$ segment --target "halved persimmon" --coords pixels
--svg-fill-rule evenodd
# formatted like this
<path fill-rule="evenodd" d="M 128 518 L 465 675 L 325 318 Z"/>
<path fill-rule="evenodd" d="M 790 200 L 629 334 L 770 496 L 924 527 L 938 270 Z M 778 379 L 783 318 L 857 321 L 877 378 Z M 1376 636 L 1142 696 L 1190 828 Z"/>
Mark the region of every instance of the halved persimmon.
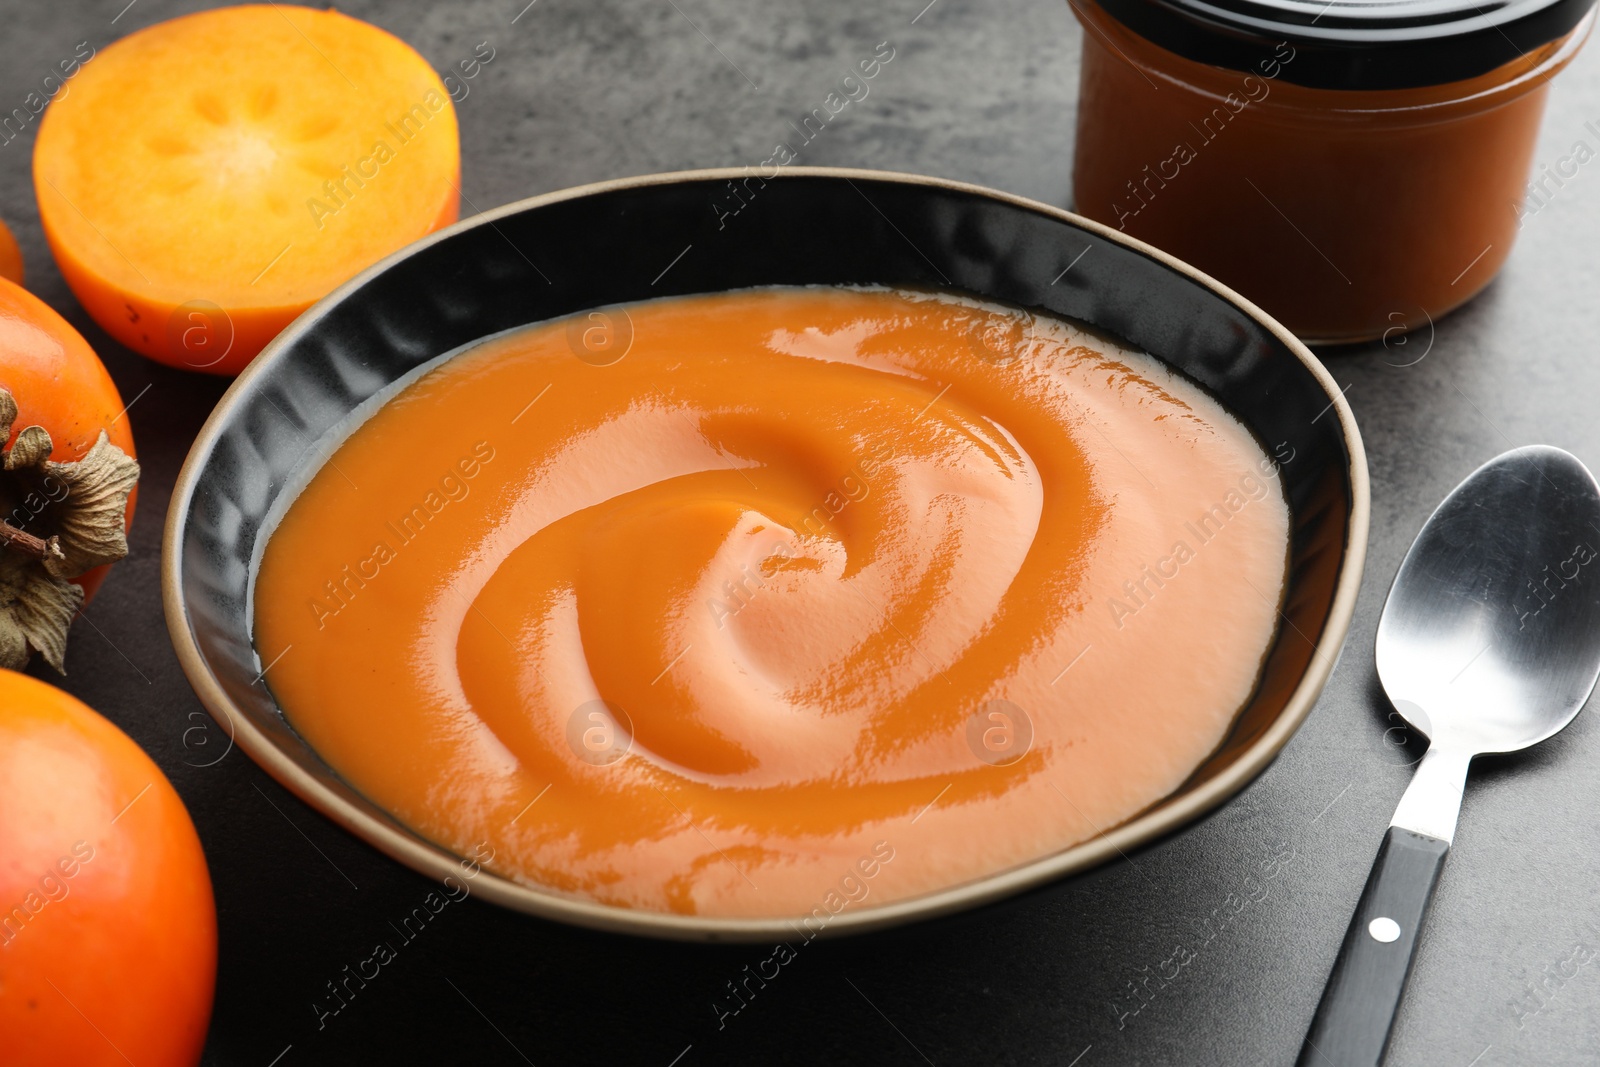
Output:
<path fill-rule="evenodd" d="M 426 60 L 403 42 L 376 27 L 333 11 L 270 4 L 224 8 L 173 19 L 139 31 L 103 49 L 44 114 L 35 148 L 34 176 L 44 230 L 64 276 L 84 307 L 110 335 L 142 354 L 176 366 L 222 374 L 236 373 L 297 314 L 349 277 L 396 249 L 457 219 L 460 150 L 457 121 L 447 90 Z"/>

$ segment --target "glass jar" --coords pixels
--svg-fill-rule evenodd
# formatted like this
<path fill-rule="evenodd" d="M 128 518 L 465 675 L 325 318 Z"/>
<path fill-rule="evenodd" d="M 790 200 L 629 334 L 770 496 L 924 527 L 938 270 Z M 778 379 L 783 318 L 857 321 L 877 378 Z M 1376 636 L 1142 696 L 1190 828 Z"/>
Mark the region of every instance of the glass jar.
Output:
<path fill-rule="evenodd" d="M 1517 235 L 1549 79 L 1575 56 L 1593 23 L 1592 0 L 1516 0 L 1485 10 L 1466 0 L 1316 0 L 1070 0 L 1084 31 L 1074 179 L 1075 210 L 1184 259 L 1242 293 L 1311 344 L 1369 340 L 1437 318 L 1483 290 L 1503 264 Z"/>

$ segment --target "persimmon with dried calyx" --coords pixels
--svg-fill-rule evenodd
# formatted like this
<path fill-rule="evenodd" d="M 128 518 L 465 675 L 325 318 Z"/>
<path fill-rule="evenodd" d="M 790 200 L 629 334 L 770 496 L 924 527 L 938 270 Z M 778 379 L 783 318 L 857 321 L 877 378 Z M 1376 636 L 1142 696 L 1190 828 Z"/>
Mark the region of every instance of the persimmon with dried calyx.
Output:
<path fill-rule="evenodd" d="M 274 4 L 231 7 L 180 17 L 136 32 L 100 51 L 44 113 L 34 153 L 34 177 L 44 231 L 63 274 L 85 309 L 116 339 L 146 356 L 172 365 L 222 374 L 236 373 L 297 314 L 358 271 L 458 217 L 459 131 L 449 94 L 426 60 L 395 36 L 337 12 Z"/>
<path fill-rule="evenodd" d="M 84 457 L 67 463 L 50 460 L 55 444 L 45 427 L 35 424 L 17 429 L 13 443 L 0 454 L 0 504 L 13 504 L 6 512 L 7 519 L 25 515 L 22 526 L 0 518 L 0 667 L 21 668 L 36 651 L 57 671 L 63 671 L 68 627 L 87 597 L 83 586 L 72 581 L 127 556 L 125 529 L 128 500 L 140 474 L 137 463 L 101 433 Z M 0 437 L 11 437 L 18 408 L 10 393 L 0 388 Z"/>
<path fill-rule="evenodd" d="M 0 386 L 9 390 L 20 406 L 19 426 L 39 423 L 52 435 L 57 450 L 52 458 L 65 461 L 79 458 L 92 447 L 101 431 L 128 456 L 135 455 L 128 410 L 99 356 L 78 331 L 47 304 L 21 287 L 0 279 Z"/>
<path fill-rule="evenodd" d="M 52 309 L 19 287 L 0 279 L 0 667 L 22 668 L 37 650 L 56 670 L 62 670 L 67 630 L 76 611 L 93 595 L 109 565 L 127 555 L 126 531 L 132 519 L 138 469 L 127 413 L 111 378 L 88 343 Z"/>
<path fill-rule="evenodd" d="M 0 1061 L 11 1067 L 192 1067 L 199 1059 L 212 1007 L 216 962 L 216 917 L 209 872 L 197 833 L 180 798 L 156 764 L 122 731 L 73 697 L 34 678 L 0 669 L 0 1052 Z"/>

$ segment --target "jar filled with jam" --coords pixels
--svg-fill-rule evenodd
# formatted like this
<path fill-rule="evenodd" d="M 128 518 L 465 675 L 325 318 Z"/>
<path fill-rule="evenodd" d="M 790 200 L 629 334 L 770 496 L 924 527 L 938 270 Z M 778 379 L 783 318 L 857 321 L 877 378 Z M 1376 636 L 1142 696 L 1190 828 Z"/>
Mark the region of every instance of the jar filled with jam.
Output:
<path fill-rule="evenodd" d="M 1075 210 L 1184 259 L 1236 289 L 1310 343 L 1358 342 L 1420 325 L 1466 302 L 1492 280 L 1511 250 L 1524 214 L 1532 158 L 1550 79 L 1576 55 L 1593 23 L 1593 0 L 1524 0 L 1479 4 L 1468 0 L 1069 0 L 1084 30 L 1074 181 Z"/>

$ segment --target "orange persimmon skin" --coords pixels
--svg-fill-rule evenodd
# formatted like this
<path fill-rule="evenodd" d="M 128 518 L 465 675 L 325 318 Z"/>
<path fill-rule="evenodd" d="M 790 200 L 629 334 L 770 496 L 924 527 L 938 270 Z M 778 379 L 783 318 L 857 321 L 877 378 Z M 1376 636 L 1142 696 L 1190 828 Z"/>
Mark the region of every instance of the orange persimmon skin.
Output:
<path fill-rule="evenodd" d="M 0 387 L 9 390 L 19 409 L 8 447 L 21 429 L 37 423 L 52 435 L 52 460 L 70 462 L 82 458 L 104 429 L 110 442 L 136 458 L 130 421 L 117 388 L 93 348 L 67 321 L 37 297 L 13 283 L 0 278 Z M 85 604 L 97 590 L 109 568 L 102 565 L 75 579 L 85 589 Z M 131 528 L 138 488 L 129 497 L 125 522 Z"/>
<path fill-rule="evenodd" d="M 0 669 L 0 910 L 0 1048 L 9 1067 L 71 1064 L 75 1067 L 190 1067 L 199 1060 L 210 1017 L 216 970 L 216 917 L 210 877 L 198 837 L 182 801 L 155 763 L 122 731 L 70 695 L 26 675 Z"/>
<path fill-rule="evenodd" d="M 20 285 L 24 284 L 24 265 L 21 251 L 13 233 L 4 223 L 0 221 L 0 277 Z"/>
<path fill-rule="evenodd" d="M 115 339 L 145 356 L 184 369 L 235 375 L 297 315 L 348 278 L 397 249 L 457 220 L 460 170 L 458 126 L 449 94 L 427 61 L 403 42 L 376 27 L 333 11 L 272 4 L 214 9 L 161 22 L 103 48 L 75 77 L 72 91 L 51 103 L 40 125 L 33 163 L 42 227 L 65 279 L 89 314 Z"/>

